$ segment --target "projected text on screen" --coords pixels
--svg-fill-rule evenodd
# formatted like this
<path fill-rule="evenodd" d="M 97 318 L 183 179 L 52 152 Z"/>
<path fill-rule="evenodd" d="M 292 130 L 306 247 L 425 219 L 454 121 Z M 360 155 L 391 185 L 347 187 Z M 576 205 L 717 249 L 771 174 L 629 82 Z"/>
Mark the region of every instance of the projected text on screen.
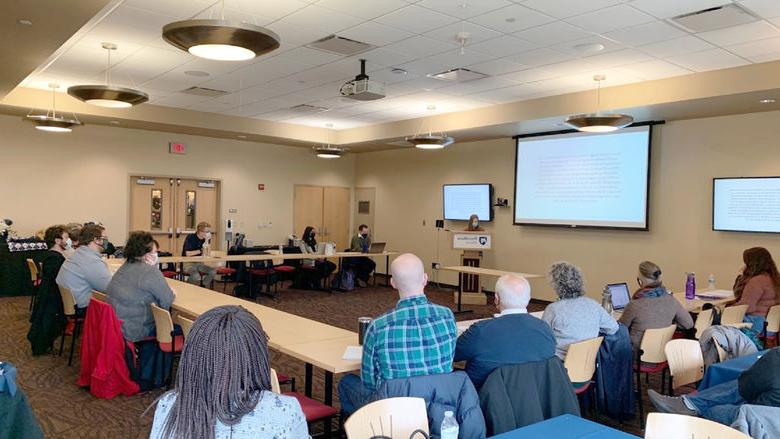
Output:
<path fill-rule="evenodd" d="M 723 231 L 766 232 L 780 233 L 780 177 L 757 177 L 753 178 L 716 178 L 713 182 L 713 229 Z"/>

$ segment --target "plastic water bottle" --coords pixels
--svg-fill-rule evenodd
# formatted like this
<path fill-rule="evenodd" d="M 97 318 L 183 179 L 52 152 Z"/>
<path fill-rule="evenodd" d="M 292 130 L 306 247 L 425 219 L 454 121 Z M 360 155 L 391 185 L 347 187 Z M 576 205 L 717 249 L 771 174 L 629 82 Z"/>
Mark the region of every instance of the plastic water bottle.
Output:
<path fill-rule="evenodd" d="M 441 427 L 441 439 L 457 439 L 459 434 L 459 426 L 456 420 L 452 411 L 446 411 L 445 416 L 442 422 Z"/>
<path fill-rule="evenodd" d="M 708 289 L 711 290 L 715 290 L 716 287 L 715 282 L 715 276 L 714 274 L 710 274 L 708 278 Z"/>
<path fill-rule="evenodd" d="M 602 306 L 607 313 L 611 315 L 613 311 L 612 296 L 611 291 L 608 286 L 605 286 L 602 293 Z"/>
<path fill-rule="evenodd" d="M 691 300 L 695 299 L 696 287 L 695 277 L 695 273 L 691 272 L 687 274 L 687 279 L 685 287 L 685 296 L 686 300 Z"/>

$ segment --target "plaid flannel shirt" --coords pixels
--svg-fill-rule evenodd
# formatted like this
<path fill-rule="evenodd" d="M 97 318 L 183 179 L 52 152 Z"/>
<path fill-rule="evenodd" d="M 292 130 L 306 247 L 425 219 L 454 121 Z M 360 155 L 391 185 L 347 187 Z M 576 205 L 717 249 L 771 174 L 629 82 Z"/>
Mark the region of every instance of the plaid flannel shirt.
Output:
<path fill-rule="evenodd" d="M 451 372 L 457 336 L 457 331 L 453 312 L 448 308 L 430 303 L 424 295 L 401 299 L 395 309 L 384 314 L 373 321 L 366 332 L 364 341 L 361 374 L 362 381 L 365 386 L 375 390 L 384 381 L 392 379 Z"/>

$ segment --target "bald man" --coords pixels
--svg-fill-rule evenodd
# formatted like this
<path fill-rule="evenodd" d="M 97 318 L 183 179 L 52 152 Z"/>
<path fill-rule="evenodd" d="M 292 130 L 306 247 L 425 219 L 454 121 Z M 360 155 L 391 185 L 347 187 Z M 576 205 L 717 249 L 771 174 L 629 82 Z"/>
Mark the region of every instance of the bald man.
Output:
<path fill-rule="evenodd" d="M 531 297 L 531 289 L 527 279 L 514 275 L 504 275 L 497 280 L 495 288 L 495 304 L 499 311 L 495 318 L 481 321 L 474 324 L 458 338 L 454 361 L 466 361 L 466 372 L 478 390 L 493 370 L 506 365 L 540 361 L 545 360 L 555 355 L 555 338 L 549 326 L 543 321 L 528 314 L 526 309 Z"/>
<path fill-rule="evenodd" d="M 430 303 L 424 293 L 428 278 L 421 260 L 413 254 L 401 254 L 391 264 L 391 284 L 398 290 L 399 298 L 396 308 L 376 318 L 367 329 L 363 346 L 361 376 L 345 375 L 339 383 L 339 396 L 343 413 L 349 415 L 370 401 L 382 382 L 393 379 L 452 372 L 452 363 L 457 331 L 452 311 L 448 308 Z"/>

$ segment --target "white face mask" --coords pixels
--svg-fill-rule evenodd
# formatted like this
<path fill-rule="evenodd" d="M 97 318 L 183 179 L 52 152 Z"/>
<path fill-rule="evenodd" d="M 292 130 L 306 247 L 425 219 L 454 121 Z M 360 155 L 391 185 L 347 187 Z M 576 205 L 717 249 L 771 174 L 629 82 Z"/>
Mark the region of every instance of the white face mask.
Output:
<path fill-rule="evenodd" d="M 472 226 L 474 227 L 478 227 L 479 223 L 479 221 L 478 220 L 474 220 L 473 222 L 472 220 Z"/>
<path fill-rule="evenodd" d="M 71 249 L 72 247 L 72 241 L 69 237 L 68 239 L 64 241 L 63 246 L 64 249 Z"/>
<path fill-rule="evenodd" d="M 148 265 L 155 266 L 158 264 L 159 260 L 159 256 L 157 252 L 146 254 L 145 261 Z"/>
<path fill-rule="evenodd" d="M 205 237 L 204 239 L 206 240 L 210 240 L 212 236 L 212 233 L 210 232 L 206 232 Z"/>

